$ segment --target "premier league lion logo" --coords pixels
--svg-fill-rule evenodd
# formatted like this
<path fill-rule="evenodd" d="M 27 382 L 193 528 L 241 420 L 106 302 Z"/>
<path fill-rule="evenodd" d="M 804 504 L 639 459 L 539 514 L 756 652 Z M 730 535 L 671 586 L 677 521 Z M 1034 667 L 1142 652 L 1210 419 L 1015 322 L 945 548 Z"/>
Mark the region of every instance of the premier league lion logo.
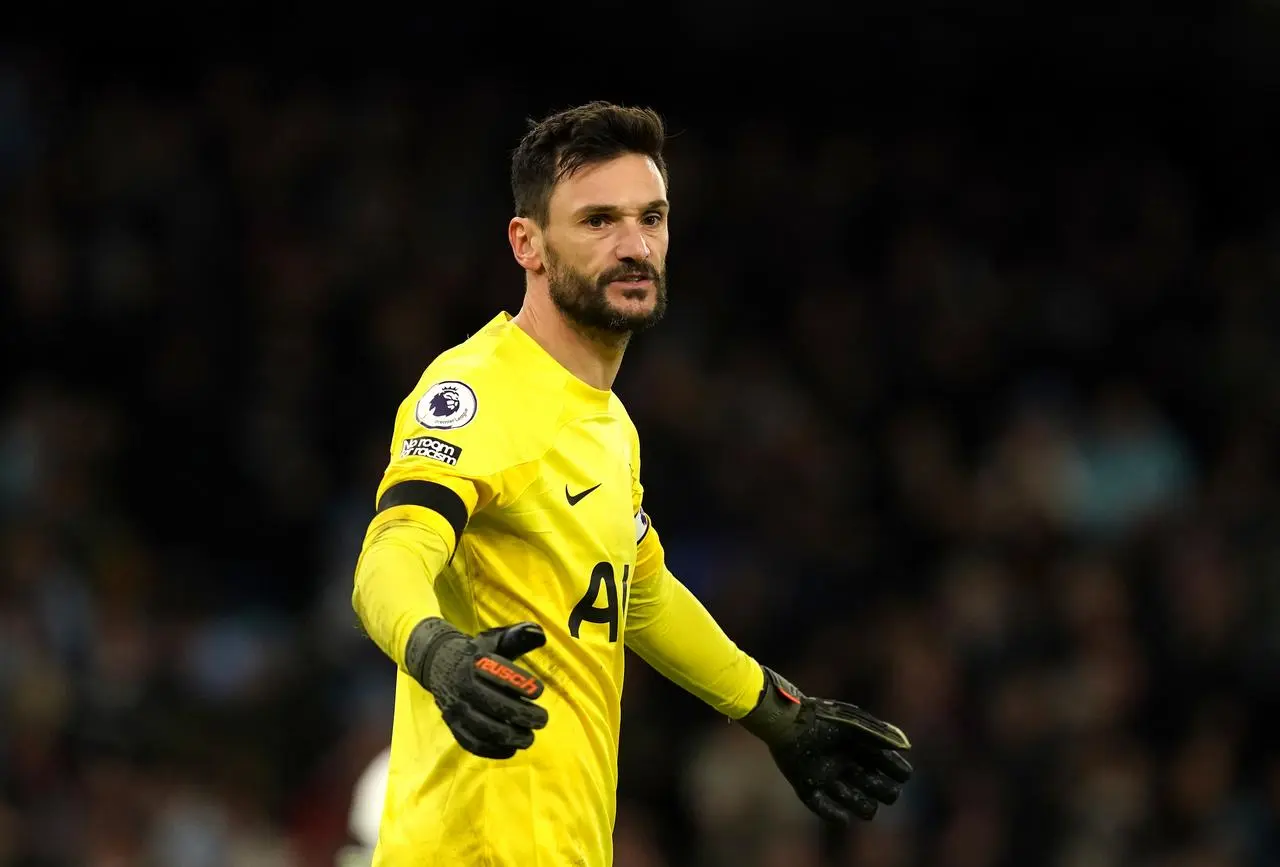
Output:
<path fill-rule="evenodd" d="M 430 413 L 439 418 L 451 416 L 459 410 L 461 404 L 456 387 L 448 386 L 432 397 L 429 405 Z"/>
<path fill-rule="evenodd" d="M 417 403 L 415 415 L 419 424 L 428 429 L 444 430 L 462 427 L 471 421 L 477 410 L 477 400 L 474 392 L 467 384 L 457 381 L 446 381 L 434 384 Z"/>

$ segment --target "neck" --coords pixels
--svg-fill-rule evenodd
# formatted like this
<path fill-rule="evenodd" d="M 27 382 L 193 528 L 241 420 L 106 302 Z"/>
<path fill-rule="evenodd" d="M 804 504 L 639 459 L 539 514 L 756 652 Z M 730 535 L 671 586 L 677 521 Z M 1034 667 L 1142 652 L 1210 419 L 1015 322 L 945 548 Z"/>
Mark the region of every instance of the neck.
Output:
<path fill-rule="evenodd" d="M 570 321 L 557 309 L 547 293 L 526 292 L 523 304 L 513 321 L 561 365 L 576 377 L 594 388 L 606 391 L 611 390 L 619 370 L 630 334 L 619 334 L 584 328 Z"/>

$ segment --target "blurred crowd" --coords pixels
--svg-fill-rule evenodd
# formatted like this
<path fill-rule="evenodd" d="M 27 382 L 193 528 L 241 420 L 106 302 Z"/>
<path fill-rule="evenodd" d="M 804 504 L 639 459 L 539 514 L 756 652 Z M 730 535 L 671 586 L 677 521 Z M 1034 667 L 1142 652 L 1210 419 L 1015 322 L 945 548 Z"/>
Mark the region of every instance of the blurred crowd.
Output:
<path fill-rule="evenodd" d="M 919 774 L 900 803 L 847 833 L 823 829 L 795 800 L 761 745 L 631 658 L 624 716 L 616 867 L 1275 867 L 1280 849 L 1280 493 L 1275 444 L 1280 433 L 1280 210 L 1217 213 L 1271 168 L 1191 160 L 1133 116 L 1031 132 L 969 119 L 859 124 L 850 111 L 817 135 L 788 122 L 783 105 L 733 115 L 654 101 L 673 117 L 671 307 L 666 323 L 635 341 L 616 388 L 641 430 L 649 510 L 674 566 L 740 645 L 812 693 L 852 699 L 905 727 Z M 389 738 L 393 668 L 357 630 L 349 599 L 352 568 L 387 452 L 395 407 L 434 355 L 520 302 L 522 279 L 505 246 L 507 155 L 522 131 L 526 97 L 479 83 L 446 90 L 384 78 L 327 86 L 223 66 L 179 87 L 74 79 L 47 65 L 0 67 L 0 865 L 23 867 L 315 867 L 344 845 L 354 781 Z"/>

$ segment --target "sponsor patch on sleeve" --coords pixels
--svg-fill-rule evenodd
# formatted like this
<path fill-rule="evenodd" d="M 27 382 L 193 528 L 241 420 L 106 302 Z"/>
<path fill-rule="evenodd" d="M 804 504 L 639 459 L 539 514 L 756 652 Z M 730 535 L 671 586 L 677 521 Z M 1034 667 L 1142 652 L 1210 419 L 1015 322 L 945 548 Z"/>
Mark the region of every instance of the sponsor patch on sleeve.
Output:
<path fill-rule="evenodd" d="M 462 448 L 434 437 L 426 436 L 407 438 L 403 444 L 401 457 L 423 457 L 441 462 L 454 467 L 462 453 Z"/>

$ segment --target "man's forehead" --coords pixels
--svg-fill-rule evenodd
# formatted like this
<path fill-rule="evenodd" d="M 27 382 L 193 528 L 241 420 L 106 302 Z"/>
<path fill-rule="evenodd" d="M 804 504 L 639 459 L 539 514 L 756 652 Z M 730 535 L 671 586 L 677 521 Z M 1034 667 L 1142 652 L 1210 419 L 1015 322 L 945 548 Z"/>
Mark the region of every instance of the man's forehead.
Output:
<path fill-rule="evenodd" d="M 665 185 L 656 164 L 646 155 L 628 154 L 604 162 L 589 164 L 558 183 L 552 195 L 552 210 L 574 210 L 588 204 L 606 205 L 619 207 L 640 206 L 666 197 Z"/>

